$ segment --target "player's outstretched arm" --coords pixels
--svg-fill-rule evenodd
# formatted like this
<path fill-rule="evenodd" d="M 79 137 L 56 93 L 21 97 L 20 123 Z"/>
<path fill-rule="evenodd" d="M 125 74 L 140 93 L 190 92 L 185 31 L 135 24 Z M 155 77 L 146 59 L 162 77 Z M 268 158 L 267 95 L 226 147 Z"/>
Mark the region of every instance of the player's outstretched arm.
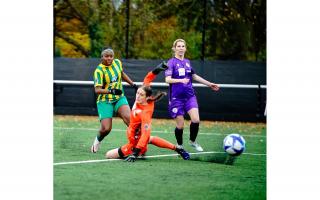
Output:
<path fill-rule="evenodd" d="M 151 83 L 156 77 L 160 72 L 166 70 L 168 67 L 166 62 L 164 61 L 159 64 L 151 71 L 145 76 L 143 83 L 144 85 L 149 86 Z"/>
<path fill-rule="evenodd" d="M 163 61 L 155 67 L 152 71 L 153 74 L 157 75 L 162 71 L 166 71 L 164 70 L 168 69 L 167 63 L 164 61 Z"/>
<path fill-rule="evenodd" d="M 193 74 L 192 76 L 193 80 L 194 80 L 207 86 L 211 88 L 212 90 L 217 91 L 219 90 L 219 85 L 208 81 L 204 79 L 198 75 L 197 74 Z"/>

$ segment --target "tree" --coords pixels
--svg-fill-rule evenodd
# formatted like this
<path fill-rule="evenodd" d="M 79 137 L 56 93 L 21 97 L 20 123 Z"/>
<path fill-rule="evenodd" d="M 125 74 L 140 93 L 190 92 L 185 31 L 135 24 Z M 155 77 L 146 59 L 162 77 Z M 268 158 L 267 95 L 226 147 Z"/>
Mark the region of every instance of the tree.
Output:
<path fill-rule="evenodd" d="M 111 27 L 112 30 L 112 17 L 114 10 L 110 1 L 104 0 L 82 0 L 78 1 L 66 0 L 60 0 L 55 3 L 54 9 L 55 17 L 56 22 L 54 30 L 55 36 L 64 40 L 68 43 L 73 45 L 76 50 L 80 52 L 87 57 L 100 57 L 100 53 L 102 48 L 107 45 L 109 45 L 105 43 L 108 41 L 107 29 Z M 72 36 L 72 32 L 76 32 L 88 35 L 90 45 L 89 48 L 84 47 L 83 42 L 76 39 Z M 77 26 L 73 26 L 76 25 L 71 21 L 78 21 Z M 69 26 L 65 24 L 66 22 Z"/>
<path fill-rule="evenodd" d="M 250 0 L 246 1 L 238 0 L 162 0 L 155 1 L 151 0 L 130 0 L 129 47 L 129 57 L 140 59 L 155 59 L 171 57 L 171 50 L 172 42 L 178 38 L 184 38 L 187 42 L 188 47 L 187 56 L 192 59 L 201 59 L 203 22 L 206 22 L 204 59 L 233 60 L 248 60 L 257 61 L 266 59 L 266 0 Z M 117 56 L 124 57 L 126 38 L 125 34 L 126 16 L 126 7 L 125 0 L 57 0 L 54 5 L 55 33 L 57 53 L 61 52 L 62 56 L 89 57 L 99 57 L 101 49 L 105 46 L 113 46 Z"/>

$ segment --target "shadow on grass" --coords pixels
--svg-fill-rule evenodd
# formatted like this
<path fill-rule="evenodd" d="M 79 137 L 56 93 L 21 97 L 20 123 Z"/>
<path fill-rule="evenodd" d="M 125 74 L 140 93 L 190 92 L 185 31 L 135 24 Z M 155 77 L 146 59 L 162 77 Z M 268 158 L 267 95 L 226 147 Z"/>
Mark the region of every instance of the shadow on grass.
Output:
<path fill-rule="evenodd" d="M 229 165 L 233 165 L 235 161 L 238 158 L 235 156 L 231 156 L 227 154 L 222 154 L 218 153 L 220 154 L 215 154 L 203 156 L 193 156 L 189 159 L 194 161 L 209 162 L 221 164 Z"/>

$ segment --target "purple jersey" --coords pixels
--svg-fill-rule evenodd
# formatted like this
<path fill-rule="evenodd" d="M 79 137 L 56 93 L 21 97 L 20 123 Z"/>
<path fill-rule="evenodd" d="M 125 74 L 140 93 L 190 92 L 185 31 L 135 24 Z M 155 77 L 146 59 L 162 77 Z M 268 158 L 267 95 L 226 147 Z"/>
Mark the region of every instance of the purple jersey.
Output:
<path fill-rule="evenodd" d="M 194 90 L 192 87 L 192 75 L 194 74 L 194 70 L 192 68 L 189 60 L 185 58 L 182 60 L 179 59 L 174 57 L 175 58 L 171 58 L 168 62 L 168 68 L 165 72 L 165 76 L 171 76 L 171 78 L 178 79 L 188 78 L 189 80 L 188 84 L 178 83 L 170 84 L 169 91 L 169 101 L 177 98 L 178 99 L 188 99 L 194 96 L 195 96 Z"/>

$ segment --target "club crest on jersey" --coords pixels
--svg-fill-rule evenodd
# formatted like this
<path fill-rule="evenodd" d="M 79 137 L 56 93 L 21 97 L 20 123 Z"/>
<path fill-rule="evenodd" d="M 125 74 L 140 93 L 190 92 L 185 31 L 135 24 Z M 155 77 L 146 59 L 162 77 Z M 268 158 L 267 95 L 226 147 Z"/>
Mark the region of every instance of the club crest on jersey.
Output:
<path fill-rule="evenodd" d="M 172 111 L 173 113 L 177 113 L 178 111 L 178 109 L 177 108 L 173 108 Z"/>

